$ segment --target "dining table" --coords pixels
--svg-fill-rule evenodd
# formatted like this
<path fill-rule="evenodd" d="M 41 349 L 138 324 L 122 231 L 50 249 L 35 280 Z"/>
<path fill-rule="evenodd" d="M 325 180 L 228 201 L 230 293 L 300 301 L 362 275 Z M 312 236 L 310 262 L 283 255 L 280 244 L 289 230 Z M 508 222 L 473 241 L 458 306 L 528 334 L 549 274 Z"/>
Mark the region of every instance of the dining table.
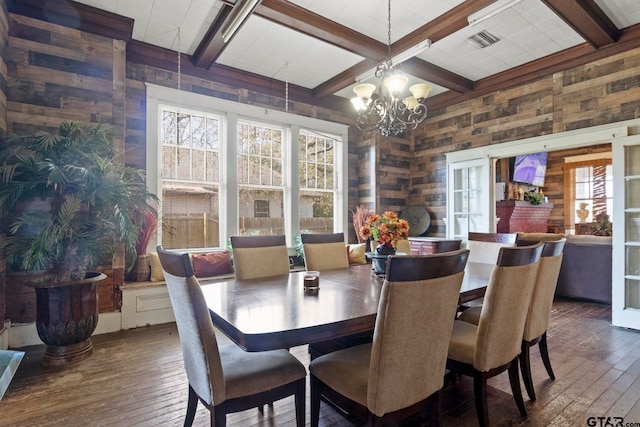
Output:
<path fill-rule="evenodd" d="M 304 272 L 292 272 L 288 274 L 248 280 L 228 280 L 211 282 L 201 281 L 202 290 L 214 325 L 240 347 L 246 351 L 261 351 L 288 348 L 370 331 L 374 329 L 380 294 L 384 278 L 376 276 L 370 264 L 362 264 L 343 269 L 320 271 L 319 289 L 309 292 L 304 287 Z M 461 303 L 481 296 L 495 264 L 467 263 L 460 294 Z"/>

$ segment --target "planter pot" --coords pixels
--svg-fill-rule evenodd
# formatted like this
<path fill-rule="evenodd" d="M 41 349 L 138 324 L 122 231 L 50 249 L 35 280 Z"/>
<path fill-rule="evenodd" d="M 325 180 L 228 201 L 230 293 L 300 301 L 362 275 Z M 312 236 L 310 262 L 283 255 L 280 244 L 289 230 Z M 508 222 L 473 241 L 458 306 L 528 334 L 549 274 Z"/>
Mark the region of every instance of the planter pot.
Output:
<path fill-rule="evenodd" d="M 92 354 L 93 349 L 90 337 L 96 328 L 98 320 L 98 302 L 97 283 L 107 277 L 103 273 L 87 272 L 85 279 L 60 283 L 42 283 L 30 282 L 25 285 L 35 288 L 36 296 L 36 326 L 39 337 L 47 346 L 42 363 L 45 366 L 61 366 L 84 359 Z"/>
<path fill-rule="evenodd" d="M 127 275 L 127 280 L 135 282 L 139 282 L 148 281 L 151 275 L 150 256 L 148 254 L 144 254 L 138 256 L 134 265 L 131 270 Z"/>

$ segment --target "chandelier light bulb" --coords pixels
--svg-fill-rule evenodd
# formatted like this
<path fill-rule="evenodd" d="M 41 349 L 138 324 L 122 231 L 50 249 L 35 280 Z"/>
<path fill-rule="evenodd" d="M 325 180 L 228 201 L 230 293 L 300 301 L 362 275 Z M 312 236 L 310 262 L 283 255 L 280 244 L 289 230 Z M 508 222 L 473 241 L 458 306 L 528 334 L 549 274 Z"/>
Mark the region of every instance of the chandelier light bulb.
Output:
<path fill-rule="evenodd" d="M 386 77 L 383 81 L 384 86 L 388 89 L 391 94 L 395 96 L 400 94 L 404 89 L 404 88 L 408 82 L 408 78 L 405 76 L 396 74 Z"/>
<path fill-rule="evenodd" d="M 412 110 L 418 105 L 418 101 L 417 100 L 414 96 L 409 96 L 411 97 L 406 97 L 403 101 L 403 102 L 407 107 L 408 108 Z"/>
<path fill-rule="evenodd" d="M 353 88 L 353 92 L 357 95 L 357 97 L 364 100 L 366 99 L 370 99 L 372 96 L 376 88 L 376 86 L 372 84 L 364 83 L 365 84 L 360 84 L 356 86 Z"/>
<path fill-rule="evenodd" d="M 420 83 L 422 84 L 417 84 L 413 85 L 408 89 L 417 100 L 426 98 L 429 94 L 432 88 L 432 85 L 424 83 Z"/>

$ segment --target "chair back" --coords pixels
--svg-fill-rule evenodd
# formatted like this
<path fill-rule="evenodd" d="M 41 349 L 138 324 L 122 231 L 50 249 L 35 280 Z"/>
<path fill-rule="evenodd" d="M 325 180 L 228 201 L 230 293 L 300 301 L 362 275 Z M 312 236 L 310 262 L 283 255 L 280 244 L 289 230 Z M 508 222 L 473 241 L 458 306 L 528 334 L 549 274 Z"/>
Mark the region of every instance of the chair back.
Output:
<path fill-rule="evenodd" d="M 367 397 L 367 405 L 370 411 L 379 416 L 410 406 L 423 400 L 442 387 L 449 344 L 460 290 L 469 251 L 460 250 L 441 254 L 422 256 L 389 256 L 387 263 L 387 276 L 382 286 L 371 351 Z"/>
<path fill-rule="evenodd" d="M 566 239 L 562 238 L 561 240 L 544 242 L 544 244 L 534 290 L 530 307 L 525 326 L 523 338 L 526 341 L 531 341 L 541 336 L 547 329 L 549 322 L 550 313 L 563 257 L 563 251 Z"/>
<path fill-rule="evenodd" d="M 520 352 L 524 328 L 536 281 L 540 258 L 543 248 L 543 244 L 539 243 L 535 245 L 520 247 L 501 247 L 498 259 L 498 263 L 491 274 L 485 295 L 478 325 L 473 365 L 477 370 L 485 372 L 511 362 Z"/>
<path fill-rule="evenodd" d="M 286 245 L 286 240 L 284 235 L 267 235 L 263 236 L 230 236 L 233 255 L 234 268 L 236 279 L 242 280 L 274 276 L 278 275 L 289 274 L 290 270 L 288 251 Z"/>
<path fill-rule="evenodd" d="M 222 367 L 213 325 L 199 282 L 194 275 L 189 257 L 187 253 L 180 254 L 167 251 L 158 245 L 157 252 L 161 263 L 178 329 L 186 373 L 190 385 L 200 398 L 204 400 L 208 405 L 218 404 L 226 400 L 226 390 Z"/>
<path fill-rule="evenodd" d="M 469 232 L 468 235 L 467 247 L 470 251 L 469 262 L 475 262 L 492 264 L 496 264 L 499 252 L 502 247 L 512 247 L 516 246 L 517 233 L 491 233 Z"/>
<path fill-rule="evenodd" d="M 301 240 L 303 244 L 304 256 L 306 269 L 320 271 L 334 269 L 349 268 L 349 261 L 347 249 L 345 244 L 344 233 L 315 234 L 301 234 Z"/>

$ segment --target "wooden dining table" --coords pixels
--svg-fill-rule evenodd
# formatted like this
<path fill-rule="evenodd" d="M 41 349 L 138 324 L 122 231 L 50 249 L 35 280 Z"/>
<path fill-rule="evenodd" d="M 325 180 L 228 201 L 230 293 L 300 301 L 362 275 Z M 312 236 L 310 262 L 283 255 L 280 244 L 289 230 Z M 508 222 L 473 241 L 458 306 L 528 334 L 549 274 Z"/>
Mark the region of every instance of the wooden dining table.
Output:
<path fill-rule="evenodd" d="M 381 288 L 384 279 L 378 277 L 372 272 L 371 265 L 354 265 L 346 269 L 329 270 L 320 272 L 320 286 L 317 292 L 307 292 L 304 287 L 304 272 L 295 272 L 285 275 L 249 280 L 230 280 L 212 283 L 202 282 L 202 288 L 214 325 L 245 351 L 261 351 L 293 347 L 359 333 L 370 331 L 374 328 Z M 493 266 L 488 264 L 468 263 L 461 289 L 461 302 L 468 301 L 467 296 L 477 295 L 486 285 Z"/>

